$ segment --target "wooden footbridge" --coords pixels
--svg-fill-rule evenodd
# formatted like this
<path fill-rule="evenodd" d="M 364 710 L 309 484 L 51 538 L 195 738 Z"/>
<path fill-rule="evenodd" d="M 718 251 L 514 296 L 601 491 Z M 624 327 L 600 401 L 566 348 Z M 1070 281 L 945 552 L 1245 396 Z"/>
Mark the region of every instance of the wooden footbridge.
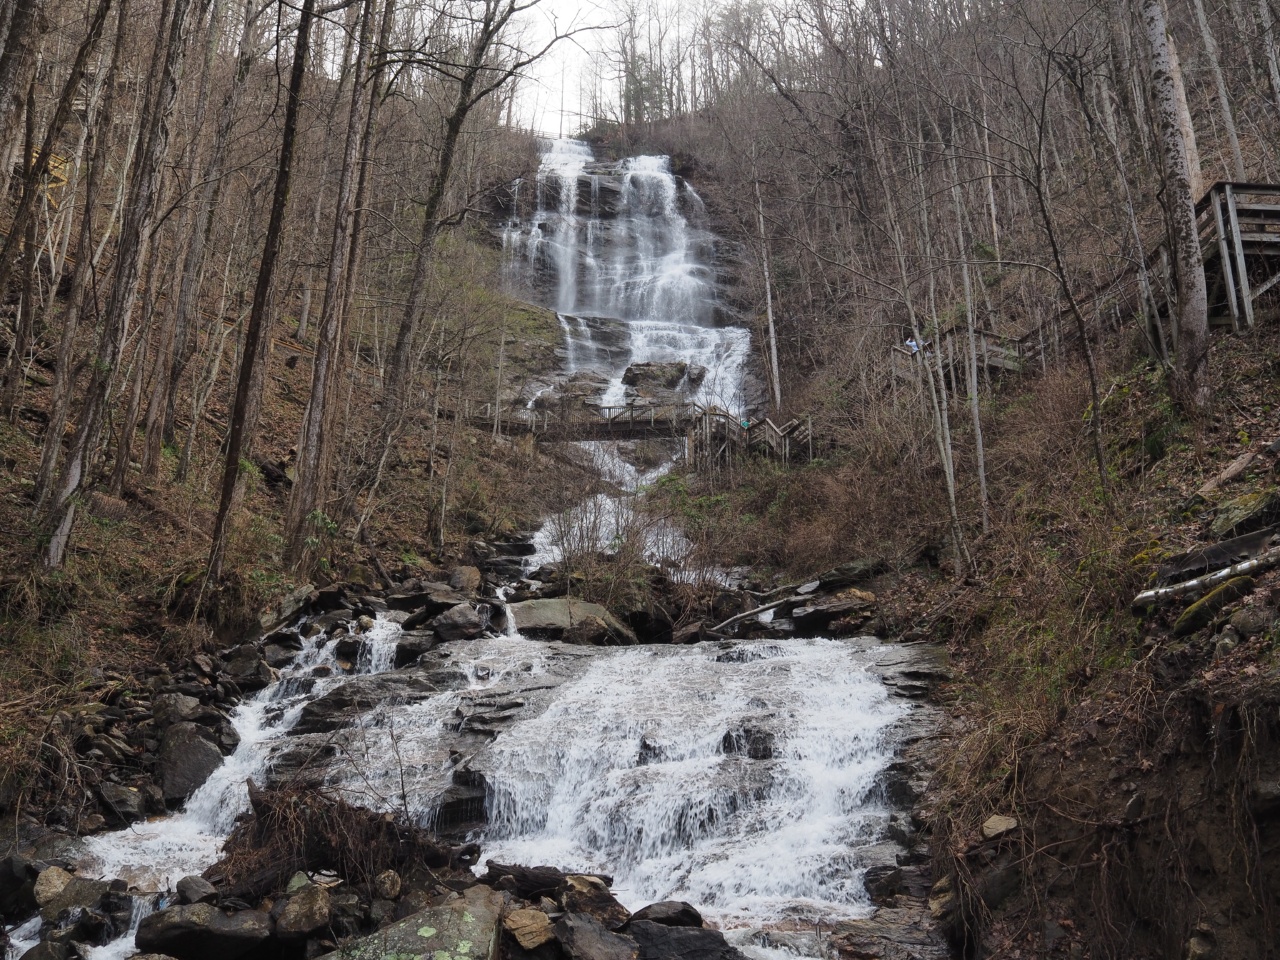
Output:
<path fill-rule="evenodd" d="M 1208 294 L 1208 320 L 1212 327 L 1240 332 L 1251 329 L 1261 317 L 1276 312 L 1259 303 L 1280 281 L 1280 185 L 1221 181 L 1208 189 L 1195 208 Z M 1147 337 L 1154 352 L 1162 353 L 1176 346 L 1177 329 L 1171 321 L 1176 287 L 1172 257 L 1166 240 L 1147 253 L 1145 283 L 1142 271 L 1135 264 L 1077 299 L 1087 316 L 1111 315 L 1118 320 L 1146 316 L 1149 326 Z M 1079 332 L 1068 307 L 1019 336 L 1005 336 L 984 328 L 972 331 L 978 366 L 987 379 L 1047 366 L 1050 354 L 1070 348 L 1079 341 Z M 921 361 L 937 359 L 954 388 L 964 383 L 969 348 L 967 323 L 956 322 L 938 332 L 921 350 L 899 345 L 892 349 L 893 374 L 901 379 L 915 379 Z"/>
<path fill-rule="evenodd" d="M 755 419 L 740 417 L 722 408 L 690 402 L 648 405 L 634 404 L 594 407 L 579 403 L 529 410 L 500 409 L 491 401 L 464 401 L 446 414 L 476 429 L 493 431 L 508 436 L 531 436 L 538 442 L 675 440 L 682 442 L 689 463 L 716 462 L 735 452 L 757 452 L 785 461 L 813 459 L 815 442 L 811 417 L 793 418 L 779 425 L 768 418 Z"/>

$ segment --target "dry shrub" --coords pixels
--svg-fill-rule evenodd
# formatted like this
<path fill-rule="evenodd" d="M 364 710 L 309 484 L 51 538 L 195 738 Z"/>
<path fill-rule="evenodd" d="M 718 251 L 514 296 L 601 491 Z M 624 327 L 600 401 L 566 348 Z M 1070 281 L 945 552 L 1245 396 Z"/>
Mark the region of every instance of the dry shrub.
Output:
<path fill-rule="evenodd" d="M 382 871 L 413 866 L 440 868 L 468 865 L 478 854 L 478 848 L 449 848 L 420 828 L 399 822 L 394 815 L 365 810 L 307 788 L 285 786 L 259 789 L 251 781 L 248 788 L 254 816 L 236 827 L 224 846 L 225 857 L 205 872 L 206 878 L 223 885 L 226 894 L 251 901 L 279 892 L 294 872 L 331 870 L 349 883 L 368 884 Z"/>

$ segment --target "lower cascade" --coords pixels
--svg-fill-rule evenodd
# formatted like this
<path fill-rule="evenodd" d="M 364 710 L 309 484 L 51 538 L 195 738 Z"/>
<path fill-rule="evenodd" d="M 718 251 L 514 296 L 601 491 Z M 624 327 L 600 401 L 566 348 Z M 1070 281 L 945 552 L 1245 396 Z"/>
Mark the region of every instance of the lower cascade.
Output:
<path fill-rule="evenodd" d="M 721 923 L 768 922 L 790 916 L 852 916 L 867 912 L 857 852 L 878 839 L 889 813 L 875 798 L 876 779 L 891 757 L 884 733 L 905 711 L 864 668 L 869 649 L 862 643 L 814 639 L 737 645 L 727 652 L 718 645 L 620 650 L 597 656 L 580 678 L 561 687 L 549 709 L 498 739 L 477 764 L 489 785 L 489 827 L 482 841 L 487 856 L 506 862 L 547 864 L 613 874 L 615 895 L 632 910 L 658 900 L 688 900 Z"/>

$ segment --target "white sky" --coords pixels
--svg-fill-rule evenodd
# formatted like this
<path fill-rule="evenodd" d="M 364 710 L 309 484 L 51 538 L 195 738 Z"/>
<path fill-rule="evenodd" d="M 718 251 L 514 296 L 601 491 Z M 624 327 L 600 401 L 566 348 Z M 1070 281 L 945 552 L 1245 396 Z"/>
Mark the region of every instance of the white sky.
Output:
<path fill-rule="evenodd" d="M 558 43 L 548 56 L 533 66 L 517 88 L 516 115 L 519 123 L 547 136 L 571 136 L 583 125 L 582 113 L 589 108 L 588 98 L 582 91 L 581 79 L 593 59 L 599 58 L 601 45 L 610 37 L 608 29 L 584 32 Z M 526 14 L 529 47 L 544 45 L 558 28 L 561 33 L 576 27 L 596 27 L 609 24 L 617 15 L 612 9 L 610 0 L 544 0 Z"/>

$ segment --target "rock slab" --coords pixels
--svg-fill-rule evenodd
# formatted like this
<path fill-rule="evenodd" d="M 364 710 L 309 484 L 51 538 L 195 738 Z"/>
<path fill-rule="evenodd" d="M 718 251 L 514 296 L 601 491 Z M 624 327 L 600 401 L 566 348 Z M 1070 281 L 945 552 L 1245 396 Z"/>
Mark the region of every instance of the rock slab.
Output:
<path fill-rule="evenodd" d="M 469 888 L 460 898 L 418 912 L 372 935 L 343 946 L 343 957 L 349 960 L 445 960 L 497 960 L 499 941 L 498 933 L 503 902 L 500 894 L 482 886 Z"/>
<path fill-rule="evenodd" d="M 268 915 L 259 911 L 246 910 L 229 915 L 208 903 L 170 907 L 144 918 L 138 928 L 135 942 L 141 952 L 162 954 L 184 960 L 233 960 L 249 952 L 271 936 L 272 926 Z"/>

